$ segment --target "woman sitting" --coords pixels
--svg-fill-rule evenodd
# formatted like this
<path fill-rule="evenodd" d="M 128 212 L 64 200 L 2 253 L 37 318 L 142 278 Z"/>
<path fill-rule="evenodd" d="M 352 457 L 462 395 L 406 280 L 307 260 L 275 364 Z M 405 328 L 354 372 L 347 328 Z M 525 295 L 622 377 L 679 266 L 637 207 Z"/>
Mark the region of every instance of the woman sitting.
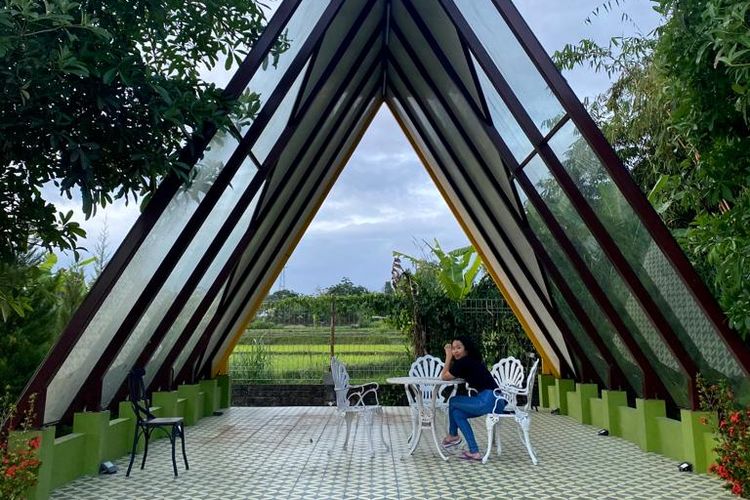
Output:
<path fill-rule="evenodd" d="M 479 351 L 474 343 L 470 338 L 463 336 L 458 336 L 451 343 L 444 346 L 445 354 L 445 364 L 441 374 L 442 380 L 464 379 L 470 387 L 477 390 L 478 394 L 472 397 L 468 396 L 455 396 L 450 399 L 449 406 L 449 435 L 444 438 L 443 444 L 445 448 L 456 446 L 462 442 L 457 430 L 460 429 L 470 449 L 463 452 L 462 459 L 480 461 L 482 457 L 468 419 L 488 414 L 493 411 L 502 412 L 506 404 L 505 400 L 501 399 L 496 401 L 493 391 L 497 386 L 493 378 L 483 362 Z"/>

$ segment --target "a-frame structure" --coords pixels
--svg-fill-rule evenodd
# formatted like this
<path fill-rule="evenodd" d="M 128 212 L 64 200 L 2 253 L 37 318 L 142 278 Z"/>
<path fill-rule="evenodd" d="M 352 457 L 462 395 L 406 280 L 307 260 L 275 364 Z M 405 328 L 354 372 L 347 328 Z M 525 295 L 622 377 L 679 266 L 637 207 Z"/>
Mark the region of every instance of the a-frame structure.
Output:
<path fill-rule="evenodd" d="M 623 389 L 641 397 L 665 399 L 676 406 L 695 407 L 695 375 L 729 378 L 744 401 L 749 399 L 750 353 L 734 332 L 681 250 L 509 0 L 284 0 L 263 34 L 225 90 L 234 99 L 247 89 L 260 94 L 261 106 L 252 123 L 237 131 L 242 141 L 206 130 L 185 149 L 182 160 L 196 164 L 197 180 L 186 189 L 173 176 L 165 180 L 24 392 L 22 406 L 36 393 L 40 421 L 50 423 L 66 419 L 74 410 L 106 408 L 124 397 L 123 384 L 131 366 L 145 366 L 150 389 L 167 389 L 224 371 L 228 354 L 257 309 L 382 102 L 391 110 L 543 358 L 545 372 Z M 276 64 L 263 64 L 275 43 L 287 46 Z"/>

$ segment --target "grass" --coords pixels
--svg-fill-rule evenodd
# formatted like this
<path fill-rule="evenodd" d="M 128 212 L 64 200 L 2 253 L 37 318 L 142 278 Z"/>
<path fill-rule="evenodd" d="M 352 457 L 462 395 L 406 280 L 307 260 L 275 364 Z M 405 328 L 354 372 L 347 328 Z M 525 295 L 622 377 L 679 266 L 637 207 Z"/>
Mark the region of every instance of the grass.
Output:
<path fill-rule="evenodd" d="M 383 353 L 408 353 L 405 346 L 401 345 L 384 344 L 356 344 L 352 345 L 344 344 L 337 344 L 334 348 L 334 354 L 339 357 L 348 354 L 366 354 L 374 352 Z M 267 346 L 269 352 L 273 354 L 302 354 L 306 353 L 315 354 L 325 354 L 327 357 L 330 353 L 330 346 L 321 344 L 273 344 Z M 237 345 L 234 350 L 234 353 L 238 353 L 250 351 L 255 347 L 252 345 Z"/>
<path fill-rule="evenodd" d="M 249 330 L 243 337 L 243 342 L 236 346 L 230 358 L 230 372 L 234 380 L 256 383 L 320 383 L 329 366 L 330 346 L 330 331 L 321 328 L 295 326 L 268 330 Z M 395 331 L 387 332 L 380 328 L 342 328 L 336 330 L 334 354 L 346 364 L 353 383 L 372 381 L 384 382 L 386 378 L 406 374 L 412 360 L 404 335 Z"/>
<path fill-rule="evenodd" d="M 328 345 L 330 341 L 330 328 L 287 326 L 282 328 L 262 330 L 248 330 L 240 340 L 238 346 L 252 344 L 255 339 L 262 339 L 264 344 L 315 345 L 315 344 Z M 380 328 L 362 328 L 342 327 L 336 329 L 335 342 L 342 345 L 351 344 L 363 344 L 367 345 L 374 344 L 389 344 L 404 345 L 405 339 L 403 335 L 398 332 L 390 331 L 384 331 Z"/>

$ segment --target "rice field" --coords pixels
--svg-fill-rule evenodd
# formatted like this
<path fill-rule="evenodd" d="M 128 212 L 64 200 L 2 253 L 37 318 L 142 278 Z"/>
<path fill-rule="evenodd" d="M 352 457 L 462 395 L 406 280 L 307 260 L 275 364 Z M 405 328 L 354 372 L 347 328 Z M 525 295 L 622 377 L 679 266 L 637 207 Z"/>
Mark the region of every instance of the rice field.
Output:
<path fill-rule="evenodd" d="M 331 349 L 329 332 L 322 328 L 304 327 L 287 328 L 275 330 L 249 330 L 230 356 L 230 374 L 235 381 L 257 384 L 298 384 L 320 383 L 328 369 Z M 396 331 L 384 331 L 381 327 L 371 329 L 342 327 L 336 330 L 334 347 L 334 354 L 346 364 L 353 383 L 372 381 L 384 382 L 386 378 L 406 374 L 412 360 L 404 334 Z"/>

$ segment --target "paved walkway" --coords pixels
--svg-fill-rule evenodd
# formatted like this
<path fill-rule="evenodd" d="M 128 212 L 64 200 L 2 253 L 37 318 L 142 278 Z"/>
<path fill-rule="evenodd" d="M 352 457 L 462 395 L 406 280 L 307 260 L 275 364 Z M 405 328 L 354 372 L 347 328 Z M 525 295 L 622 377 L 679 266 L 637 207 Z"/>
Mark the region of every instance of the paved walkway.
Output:
<path fill-rule="evenodd" d="M 353 427 L 355 446 L 346 451 L 339 449 L 329 456 L 327 452 L 337 421 L 330 407 L 281 407 L 277 408 L 232 408 L 219 417 L 208 417 L 186 430 L 188 458 L 192 469 L 186 472 L 178 462 L 179 478 L 173 478 L 168 440 L 160 440 L 151 446 L 145 470 L 134 468 L 130 478 L 125 478 L 128 456 L 117 460 L 119 471 L 116 475 L 81 478 L 54 491 L 51 498 L 60 499 L 301 499 L 502 498 L 571 499 L 630 498 L 651 499 L 662 498 L 685 499 L 730 498 L 716 478 L 703 475 L 677 472 L 677 462 L 652 453 L 644 453 L 635 445 L 619 438 L 597 436 L 595 428 L 579 424 L 567 417 L 555 416 L 543 411 L 533 415 L 532 438 L 540 463 L 533 467 L 516 434 L 515 423 L 507 422 L 502 425 L 503 457 L 494 456 L 487 464 L 465 462 L 454 456 L 447 462 L 440 461 L 428 432 L 412 457 L 406 453 L 410 425 L 407 407 L 387 407 L 386 441 L 393 444 L 389 453 L 381 447 L 373 459 L 368 456 L 363 427 Z M 487 443 L 483 419 L 474 419 L 474 425 L 480 447 Z"/>

